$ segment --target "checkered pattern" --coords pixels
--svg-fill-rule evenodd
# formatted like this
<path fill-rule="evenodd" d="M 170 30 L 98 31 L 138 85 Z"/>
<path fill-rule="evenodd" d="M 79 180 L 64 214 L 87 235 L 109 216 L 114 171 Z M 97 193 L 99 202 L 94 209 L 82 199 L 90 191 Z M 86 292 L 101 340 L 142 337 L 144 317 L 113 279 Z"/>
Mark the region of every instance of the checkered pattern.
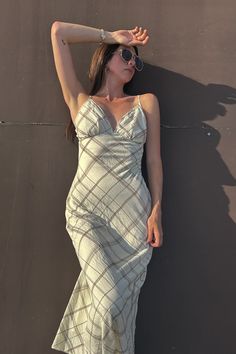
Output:
<path fill-rule="evenodd" d="M 141 172 L 141 162 L 147 129 L 146 120 L 138 95 L 138 104 L 132 107 L 121 119 L 114 129 L 111 124 L 102 107 L 90 96 L 81 107 L 74 121 L 75 128 L 79 143 L 79 161 L 78 168 L 67 197 L 65 213 L 66 221 L 66 228 L 74 246 L 81 267 L 81 271 L 72 293 L 53 342 L 51 348 L 72 354 L 134 354 L 135 346 L 134 342 L 138 301 L 140 290 L 145 280 L 147 267 L 152 255 L 153 248 L 146 242 L 147 234 L 147 219 L 151 209 L 151 197 Z"/>

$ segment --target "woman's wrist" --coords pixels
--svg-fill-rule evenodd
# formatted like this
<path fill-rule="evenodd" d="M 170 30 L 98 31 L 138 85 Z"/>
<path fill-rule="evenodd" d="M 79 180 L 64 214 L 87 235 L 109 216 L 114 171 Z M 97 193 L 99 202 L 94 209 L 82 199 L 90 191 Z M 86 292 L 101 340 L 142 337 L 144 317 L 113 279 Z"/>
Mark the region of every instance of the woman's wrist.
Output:
<path fill-rule="evenodd" d="M 161 212 L 161 202 L 162 201 L 158 200 L 154 203 L 152 203 L 152 212 L 156 213 Z"/>
<path fill-rule="evenodd" d="M 109 44 L 113 44 L 117 43 L 117 42 L 114 37 L 114 32 L 108 31 L 104 31 L 105 37 L 104 41 L 102 42 Z"/>

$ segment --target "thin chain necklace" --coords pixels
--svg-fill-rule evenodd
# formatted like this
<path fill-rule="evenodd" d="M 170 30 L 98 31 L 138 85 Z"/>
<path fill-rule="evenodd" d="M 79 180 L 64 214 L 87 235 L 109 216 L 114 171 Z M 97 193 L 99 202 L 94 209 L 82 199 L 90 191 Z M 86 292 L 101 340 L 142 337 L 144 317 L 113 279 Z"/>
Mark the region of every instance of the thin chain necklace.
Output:
<path fill-rule="evenodd" d="M 97 96 L 99 97 L 110 103 L 112 101 L 108 99 L 107 99 L 106 95 L 108 95 L 109 94 L 107 88 L 105 93 L 104 91 L 104 96 L 103 96 L 103 92 L 100 93 L 102 96 Z M 122 96 L 116 99 L 117 100 L 121 98 L 128 97 L 128 95 L 125 95 L 123 92 L 124 96 Z"/>

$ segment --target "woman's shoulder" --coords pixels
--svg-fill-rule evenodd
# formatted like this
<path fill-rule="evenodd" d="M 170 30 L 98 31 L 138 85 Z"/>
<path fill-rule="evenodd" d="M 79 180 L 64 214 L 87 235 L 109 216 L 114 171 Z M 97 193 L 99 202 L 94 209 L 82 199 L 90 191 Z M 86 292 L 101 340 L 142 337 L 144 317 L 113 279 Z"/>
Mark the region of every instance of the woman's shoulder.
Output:
<path fill-rule="evenodd" d="M 154 105 L 158 105 L 159 107 L 159 101 L 157 95 L 153 93 L 143 93 L 145 94 L 140 94 L 139 97 L 140 97 L 140 101 L 143 107 L 144 108 L 149 109 L 147 108 Z"/>
<path fill-rule="evenodd" d="M 141 99 L 147 101 L 158 100 L 157 95 L 153 93 L 143 93 L 145 94 L 141 94 L 139 95 Z"/>

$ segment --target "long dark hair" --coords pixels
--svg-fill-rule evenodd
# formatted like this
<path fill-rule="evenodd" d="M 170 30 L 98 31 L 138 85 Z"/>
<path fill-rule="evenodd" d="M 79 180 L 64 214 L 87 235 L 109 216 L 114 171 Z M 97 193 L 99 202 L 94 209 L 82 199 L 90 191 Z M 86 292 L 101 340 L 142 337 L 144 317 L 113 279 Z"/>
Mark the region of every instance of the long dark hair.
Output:
<path fill-rule="evenodd" d="M 90 90 L 89 95 L 94 95 L 98 92 L 101 87 L 103 83 L 105 70 L 106 65 L 112 57 L 114 51 L 121 45 L 118 43 L 112 44 L 102 43 L 95 51 L 92 57 L 88 74 L 89 79 L 92 85 Z M 75 127 L 71 118 L 68 124 L 67 123 L 65 135 L 67 140 L 71 140 L 74 143 L 76 143 L 76 138 Z M 132 82 L 134 75 L 129 82 L 124 85 L 124 92 L 126 93 L 127 86 Z M 137 46 L 133 46 L 137 56 L 138 54 L 138 50 Z"/>

